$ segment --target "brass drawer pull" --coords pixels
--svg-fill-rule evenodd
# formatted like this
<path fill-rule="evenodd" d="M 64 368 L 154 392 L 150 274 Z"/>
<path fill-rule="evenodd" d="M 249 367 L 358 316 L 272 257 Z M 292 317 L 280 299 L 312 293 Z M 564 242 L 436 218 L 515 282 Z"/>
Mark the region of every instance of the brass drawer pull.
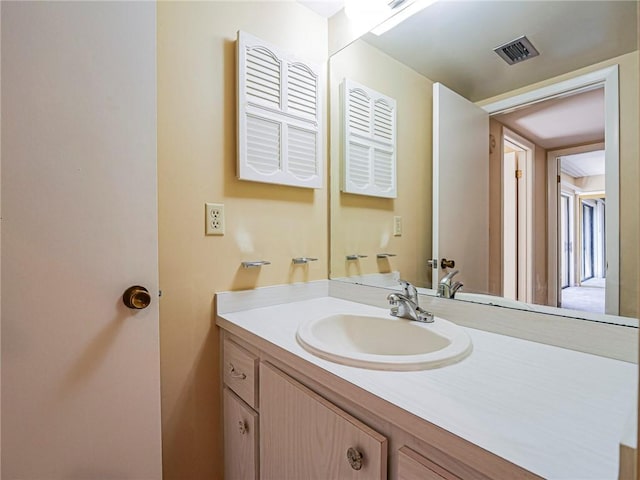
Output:
<path fill-rule="evenodd" d="M 247 378 L 246 374 L 237 371 L 234 366 L 231 362 L 228 363 L 229 367 L 228 372 L 231 377 L 235 379 L 238 379 L 243 380 Z"/>
<path fill-rule="evenodd" d="M 243 420 L 241 420 L 237 423 L 239 423 L 239 432 L 243 435 L 247 434 L 249 429 L 247 423 Z"/>
<path fill-rule="evenodd" d="M 352 447 L 347 450 L 347 458 L 350 465 L 352 469 L 357 470 L 361 470 L 363 465 L 363 456 L 361 452 Z"/>

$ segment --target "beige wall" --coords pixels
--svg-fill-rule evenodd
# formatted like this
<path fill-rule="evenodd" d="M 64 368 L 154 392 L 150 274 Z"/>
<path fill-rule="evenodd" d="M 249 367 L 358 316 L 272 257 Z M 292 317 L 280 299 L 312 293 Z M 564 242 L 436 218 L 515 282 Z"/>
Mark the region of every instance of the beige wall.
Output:
<path fill-rule="evenodd" d="M 236 30 L 243 30 L 294 54 L 318 63 L 325 64 L 327 47 L 327 20 L 295 2 L 159 2 L 157 15 L 158 61 L 158 137 L 160 284 L 163 293 L 160 312 L 161 336 L 163 460 L 165 479 L 222 479 L 222 434 L 219 371 L 219 339 L 214 325 L 213 292 L 328 278 L 327 188 L 313 190 L 238 181 L 235 177 L 236 147 L 235 46 Z M 204 202 L 225 203 L 226 233 L 223 237 L 204 236 Z M 240 269 L 241 260 L 267 259 L 273 263 L 260 269 Z M 290 260 L 296 256 L 318 257 L 320 261 L 294 268 Z"/>
<path fill-rule="evenodd" d="M 572 185 L 581 191 L 588 192 L 600 191 L 605 192 L 605 175 L 598 175 L 583 177 L 573 177 L 567 174 L 561 173 L 561 180 Z"/>
<path fill-rule="evenodd" d="M 605 175 L 595 175 L 591 176 L 575 178 L 575 185 L 584 191 L 605 191 Z"/>
<path fill-rule="evenodd" d="M 640 175 L 639 146 L 638 132 L 640 127 L 639 93 L 638 89 L 639 75 L 639 52 L 635 51 L 579 70 L 478 102 L 482 106 L 511 96 L 529 91 L 615 64 L 619 64 L 620 124 L 620 315 L 634 317 L 638 317 L 638 301 L 639 269 L 640 263 L 637 246 L 640 242 L 640 229 L 637 212 L 640 201 L 640 195 L 637 186 Z"/>
<path fill-rule="evenodd" d="M 362 41 L 358 40 L 332 57 L 330 63 L 331 165 L 331 278 L 397 271 L 407 280 L 422 285 L 429 285 L 426 262 L 431 249 L 431 221 L 432 199 L 431 178 L 432 82 L 409 68 Z M 345 77 L 351 79 L 395 99 L 397 103 L 397 167 L 398 195 L 396 199 L 389 199 L 350 194 L 340 192 L 340 168 L 341 160 L 339 86 Z M 403 236 L 393 236 L 393 216 L 402 216 Z M 346 262 L 346 254 L 364 254 L 369 256 L 356 262 Z M 393 253 L 398 255 L 387 260 L 376 260 L 377 253 Z"/>

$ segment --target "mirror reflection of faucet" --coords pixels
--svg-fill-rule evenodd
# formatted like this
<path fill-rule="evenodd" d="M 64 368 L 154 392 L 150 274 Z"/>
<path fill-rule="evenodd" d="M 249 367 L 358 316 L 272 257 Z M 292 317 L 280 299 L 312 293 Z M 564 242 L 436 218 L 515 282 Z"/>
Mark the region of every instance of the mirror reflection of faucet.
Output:
<path fill-rule="evenodd" d="M 434 314 L 421 308 L 418 303 L 419 301 L 417 289 L 410 283 L 403 280 L 399 280 L 400 285 L 403 287 L 404 293 L 392 293 L 387 296 L 388 301 L 391 306 L 391 315 L 397 317 L 425 323 L 434 323 Z"/>
<path fill-rule="evenodd" d="M 459 273 L 459 270 L 454 270 L 441 279 L 438 285 L 437 296 L 445 298 L 454 298 L 456 292 L 463 287 L 463 283 L 457 281 L 452 283 L 452 279 L 455 275 Z"/>

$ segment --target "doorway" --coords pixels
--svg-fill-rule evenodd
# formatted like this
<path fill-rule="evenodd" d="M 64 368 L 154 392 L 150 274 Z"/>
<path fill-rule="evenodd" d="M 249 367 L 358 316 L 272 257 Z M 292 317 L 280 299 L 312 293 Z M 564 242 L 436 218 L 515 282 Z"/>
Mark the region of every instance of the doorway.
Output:
<path fill-rule="evenodd" d="M 605 313 L 606 285 L 606 185 L 605 153 L 602 144 L 598 144 L 590 151 L 574 153 L 569 149 L 562 155 L 556 156 L 553 166 L 559 170 L 558 224 L 558 306 L 575 310 L 599 313 Z"/>
<path fill-rule="evenodd" d="M 617 186 L 619 181 L 619 114 L 618 65 L 609 67 L 492 103 L 482 108 L 491 115 L 514 113 L 525 107 L 530 107 L 550 99 L 570 98 L 578 94 L 600 90 L 602 99 L 601 116 L 604 120 L 603 133 L 605 156 L 607 192 L 606 206 L 607 220 L 605 227 L 606 273 L 606 314 L 618 315 L 619 309 L 619 192 Z M 543 246 L 537 237 L 534 245 L 536 264 L 535 303 L 558 306 L 559 276 L 556 271 L 560 270 L 558 236 L 559 220 L 558 216 L 559 184 L 558 174 L 547 162 L 546 175 L 546 206 L 546 245 Z M 562 148 L 562 145 L 590 145 L 592 141 L 566 142 L 558 145 L 546 147 L 548 163 L 551 159 L 551 154 L 558 154 L 553 148 Z M 546 273 L 539 275 L 541 260 L 546 262 Z M 541 230 L 538 214 L 536 220 L 536 232 Z M 576 121 L 566 121 L 563 125 L 574 126 Z M 590 117 L 582 115 L 575 118 L 579 120 Z M 536 160 L 536 169 L 540 165 Z M 538 187 L 535 195 L 539 196 Z"/>

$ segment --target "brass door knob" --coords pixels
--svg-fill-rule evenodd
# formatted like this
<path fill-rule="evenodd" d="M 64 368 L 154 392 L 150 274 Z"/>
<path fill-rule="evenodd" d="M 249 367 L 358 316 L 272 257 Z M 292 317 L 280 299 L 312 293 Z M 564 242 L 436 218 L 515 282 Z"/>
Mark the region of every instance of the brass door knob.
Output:
<path fill-rule="evenodd" d="M 454 268 L 455 266 L 455 261 L 453 260 L 447 260 L 446 258 L 442 258 L 441 263 L 441 268 L 443 269 L 450 268 Z"/>
<path fill-rule="evenodd" d="M 123 302 L 128 308 L 135 309 L 143 309 L 149 306 L 151 300 L 151 296 L 146 288 L 138 285 L 129 287 L 124 293 L 123 296 Z"/>

